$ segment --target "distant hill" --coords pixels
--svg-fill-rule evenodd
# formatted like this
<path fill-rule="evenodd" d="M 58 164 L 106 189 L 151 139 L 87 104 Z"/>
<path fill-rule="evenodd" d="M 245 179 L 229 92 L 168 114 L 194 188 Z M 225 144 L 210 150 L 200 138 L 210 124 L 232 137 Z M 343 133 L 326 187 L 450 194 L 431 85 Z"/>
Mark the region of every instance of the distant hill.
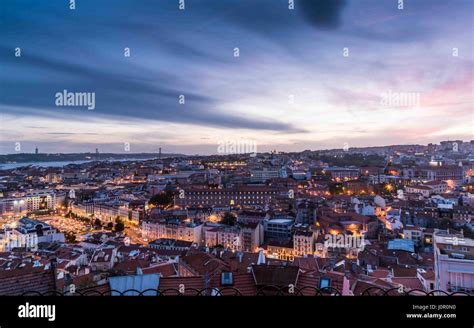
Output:
<path fill-rule="evenodd" d="M 154 153 L 133 153 L 127 154 L 105 153 L 61 153 L 53 154 L 41 153 L 37 154 L 29 153 L 20 153 L 14 154 L 0 155 L 0 164 L 15 163 L 43 162 L 64 161 L 73 161 L 96 160 L 111 160 L 134 159 L 151 159 L 158 158 L 158 154 Z M 161 158 L 174 157 L 186 157 L 186 155 L 180 154 L 161 154 Z"/>

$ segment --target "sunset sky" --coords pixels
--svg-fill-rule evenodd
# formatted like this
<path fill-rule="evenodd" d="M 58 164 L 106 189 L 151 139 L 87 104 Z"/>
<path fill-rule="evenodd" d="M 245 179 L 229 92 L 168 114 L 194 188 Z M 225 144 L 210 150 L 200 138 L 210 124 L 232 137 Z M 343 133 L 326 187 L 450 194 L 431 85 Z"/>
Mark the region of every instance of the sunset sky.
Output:
<path fill-rule="evenodd" d="M 131 152 L 156 152 L 159 146 L 166 152 L 213 154 L 221 140 L 257 141 L 258 151 L 340 148 L 346 143 L 351 147 L 415 143 L 425 144 L 450 139 L 474 140 L 474 0 L 405 0 L 404 9 L 399 11 L 397 0 L 295 0 L 295 10 L 288 10 L 288 0 L 185 0 L 185 10 L 178 10 L 178 0 L 116 0 L 106 1 L 76 0 L 76 10 L 70 10 L 68 0 L 29 1 L 3 1 L 0 35 L 0 153 L 14 153 L 15 142 L 21 142 L 23 152 L 32 152 L 37 145 L 41 152 L 87 152 L 98 148 L 102 152 L 124 152 L 124 143 L 131 144 Z M 83 107 L 59 107 L 55 105 L 55 94 L 64 90 L 75 92 L 95 92 L 96 107 L 93 111 Z M 420 106 L 402 106 L 382 104 L 383 94 L 419 93 Z M 125 47 L 130 48 L 131 57 L 124 57 Z M 16 47 L 21 48 L 21 57 L 14 56 Z M 184 94 L 186 103 L 182 105 L 177 101 Z M 240 56 L 234 57 L 234 48 L 239 48 Z M 349 56 L 343 56 L 344 48 L 348 48 Z M 458 48 L 458 56 L 453 56 L 453 48 Z"/>

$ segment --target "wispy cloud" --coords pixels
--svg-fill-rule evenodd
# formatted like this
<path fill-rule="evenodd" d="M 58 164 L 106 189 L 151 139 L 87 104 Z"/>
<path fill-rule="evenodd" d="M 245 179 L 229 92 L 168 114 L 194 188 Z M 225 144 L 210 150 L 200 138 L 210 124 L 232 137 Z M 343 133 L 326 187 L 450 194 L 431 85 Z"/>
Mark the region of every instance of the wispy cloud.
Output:
<path fill-rule="evenodd" d="M 12 142 L 30 140 L 54 152 L 56 146 L 74 151 L 98 145 L 114 148 L 131 141 L 142 150 L 155 149 L 157 144 L 165 144 L 182 152 L 213 152 L 220 137 L 256 138 L 263 147 L 304 149 L 312 147 L 340 146 L 349 140 L 351 144 L 394 143 L 414 140 L 432 142 L 443 136 L 435 133 L 450 124 L 449 136 L 459 127 L 459 136 L 467 136 L 462 123 L 472 116 L 473 41 L 472 36 L 474 3 L 467 1 L 422 0 L 406 3 L 404 10 L 398 10 L 396 1 L 314 0 L 295 0 L 295 10 L 289 10 L 287 1 L 262 0 L 186 1 L 186 10 L 180 11 L 175 1 L 165 1 L 152 5 L 146 0 L 124 0 L 109 2 L 81 1 L 74 12 L 61 0 L 43 2 L 25 0 L 5 3 L 5 18 L 0 34 L 0 63 L 2 67 L 0 105 L 2 117 L 1 137 L 7 148 Z M 64 90 L 75 92 L 96 92 L 96 110 L 55 107 L 55 94 Z M 416 109 L 388 108 L 380 104 L 380 94 L 389 90 L 420 93 L 422 106 Z M 404 124 L 408 118 L 414 122 L 423 122 L 423 130 L 417 124 Z M 22 57 L 14 57 L 15 47 L 21 47 Z M 130 48 L 131 57 L 124 57 L 124 47 Z M 453 57 L 451 50 L 459 47 L 459 57 Z M 350 56 L 343 57 L 343 48 L 349 48 Z M 179 104 L 180 95 L 184 95 L 185 104 Z M 234 57 L 235 47 L 241 53 Z"/>

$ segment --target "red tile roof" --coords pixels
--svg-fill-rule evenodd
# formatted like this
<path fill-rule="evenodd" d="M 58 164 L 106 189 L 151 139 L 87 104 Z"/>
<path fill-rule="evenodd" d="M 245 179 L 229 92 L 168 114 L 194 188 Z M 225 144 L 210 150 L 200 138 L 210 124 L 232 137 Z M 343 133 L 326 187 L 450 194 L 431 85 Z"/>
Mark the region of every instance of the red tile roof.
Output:
<path fill-rule="evenodd" d="M 169 296 L 178 295 L 179 288 L 184 287 L 184 296 L 196 296 L 198 291 L 204 288 L 204 278 L 200 276 L 196 276 L 194 277 L 168 277 L 160 278 L 159 285 L 158 289 L 166 295 L 171 295 Z"/>
<path fill-rule="evenodd" d="M 151 266 L 150 267 L 142 268 L 143 273 L 145 274 L 158 273 L 163 277 L 167 277 L 176 276 L 177 274 L 177 264 L 171 263 L 167 263 L 167 264 Z"/>
<path fill-rule="evenodd" d="M 34 268 L 10 270 L 6 270 L 0 271 L 0 295 L 5 296 L 9 296 L 20 295 L 25 292 L 30 291 L 35 291 L 40 293 L 55 292 L 55 276 L 52 270 L 45 270 L 43 266 L 38 268 Z"/>
<path fill-rule="evenodd" d="M 392 278 L 392 282 L 394 283 L 403 285 L 406 289 L 411 290 L 417 289 L 421 289 L 423 290 L 424 288 L 421 282 L 418 278 L 414 277 L 410 277 L 412 278 Z"/>

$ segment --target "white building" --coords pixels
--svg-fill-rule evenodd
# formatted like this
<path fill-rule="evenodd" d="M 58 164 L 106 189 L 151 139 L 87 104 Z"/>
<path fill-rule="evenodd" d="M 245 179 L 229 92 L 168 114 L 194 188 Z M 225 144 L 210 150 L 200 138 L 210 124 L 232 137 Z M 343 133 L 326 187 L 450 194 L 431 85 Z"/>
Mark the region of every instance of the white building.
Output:
<path fill-rule="evenodd" d="M 314 239 L 314 235 L 312 231 L 304 231 L 300 230 L 302 231 L 296 231 L 293 237 L 294 253 L 295 256 L 303 256 L 314 253 L 314 245 L 315 241 Z"/>
<path fill-rule="evenodd" d="M 250 170 L 250 181 L 253 182 L 260 182 L 262 183 L 270 179 L 277 178 L 286 178 L 287 174 L 286 169 L 282 168 L 262 168 L 264 169 L 254 170 Z"/>
<path fill-rule="evenodd" d="M 14 248 L 23 248 L 35 250 L 39 242 L 52 242 L 56 241 L 61 242 L 65 242 L 64 234 L 58 233 L 56 229 L 43 222 L 25 217 L 21 219 L 11 226 L 6 228 L 0 232 L 0 251 L 8 251 Z"/>
<path fill-rule="evenodd" d="M 454 235 L 434 233 L 435 271 L 435 289 L 450 292 L 466 292 L 474 295 L 474 239 L 464 238 L 460 235 Z"/>
<path fill-rule="evenodd" d="M 56 207 L 56 196 L 55 191 L 49 190 L 47 191 L 36 191 L 28 192 L 26 195 L 27 211 L 32 212 L 42 210 L 54 210 Z"/>
<path fill-rule="evenodd" d="M 0 199 L 0 214 L 2 218 L 6 218 L 10 217 L 12 218 L 25 216 L 27 212 L 27 206 L 25 198 L 7 198 L 5 199 Z"/>
<path fill-rule="evenodd" d="M 152 221 L 143 221 L 141 227 L 141 232 L 144 238 L 146 238 L 150 241 L 162 238 L 190 241 L 198 244 L 202 244 L 202 224 L 199 224 L 191 222 L 186 222 L 176 218 L 174 219 L 164 219 Z"/>

